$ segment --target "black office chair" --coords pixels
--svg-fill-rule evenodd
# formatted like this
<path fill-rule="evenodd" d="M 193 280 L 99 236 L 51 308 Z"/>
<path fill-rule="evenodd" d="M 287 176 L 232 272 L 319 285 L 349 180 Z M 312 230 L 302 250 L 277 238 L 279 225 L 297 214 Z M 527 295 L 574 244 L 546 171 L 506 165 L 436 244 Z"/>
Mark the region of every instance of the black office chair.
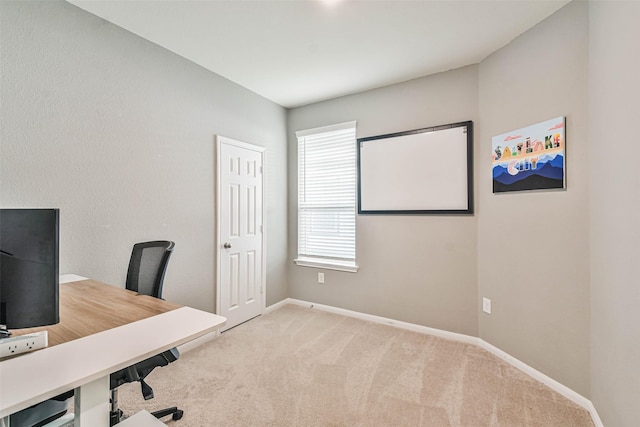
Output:
<path fill-rule="evenodd" d="M 169 259 L 174 247 L 174 243 L 170 241 L 154 241 L 135 244 L 133 248 L 129 265 L 126 282 L 126 288 L 133 291 L 158 298 L 162 298 L 162 290 L 165 273 Z M 117 407 L 117 387 L 123 384 L 136 381 L 140 382 L 143 396 L 145 400 L 153 399 L 153 390 L 144 380 L 151 371 L 157 367 L 165 366 L 179 358 L 179 352 L 175 347 L 160 354 L 156 355 L 134 365 L 110 374 L 110 389 L 112 389 L 110 422 L 112 426 L 119 422 L 123 414 Z M 179 420 L 183 415 L 183 411 L 175 407 L 171 407 L 151 413 L 157 418 L 162 418 L 171 414 L 173 420 Z"/>

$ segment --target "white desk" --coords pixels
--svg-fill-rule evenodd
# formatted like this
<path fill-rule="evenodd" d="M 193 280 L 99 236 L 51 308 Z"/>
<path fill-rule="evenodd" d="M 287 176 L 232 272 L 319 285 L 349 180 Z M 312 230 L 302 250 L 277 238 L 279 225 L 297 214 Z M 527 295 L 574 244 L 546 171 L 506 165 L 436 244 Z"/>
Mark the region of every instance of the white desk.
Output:
<path fill-rule="evenodd" d="M 173 309 L 174 305 L 166 303 L 172 306 L 172 310 L 40 350 L 0 362 L 0 419 L 34 404 L 75 388 L 75 427 L 109 427 L 109 374 L 169 349 L 219 329 L 227 322 L 224 317 L 187 307 Z M 113 306 L 114 316 L 117 316 L 117 308 Z"/>

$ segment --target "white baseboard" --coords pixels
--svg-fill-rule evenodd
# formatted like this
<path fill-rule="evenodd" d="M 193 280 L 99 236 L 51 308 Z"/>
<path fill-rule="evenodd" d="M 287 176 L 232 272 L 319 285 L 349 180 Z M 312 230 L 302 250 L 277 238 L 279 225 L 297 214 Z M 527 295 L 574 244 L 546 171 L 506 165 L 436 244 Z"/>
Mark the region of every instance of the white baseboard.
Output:
<path fill-rule="evenodd" d="M 267 314 L 280 308 L 288 304 L 293 304 L 292 300 L 290 298 L 286 298 L 286 299 L 280 301 L 276 303 L 265 308 L 263 314 Z"/>
<path fill-rule="evenodd" d="M 285 304 L 292 304 L 310 308 L 315 308 L 324 311 L 364 320 L 396 327 L 403 329 L 435 336 L 447 339 L 478 345 L 479 338 L 457 333 L 450 332 L 442 330 L 396 320 L 340 308 L 288 298 Z"/>
<path fill-rule="evenodd" d="M 596 409 L 592 402 L 588 399 L 588 407 L 585 408 L 590 412 L 590 414 L 595 427 L 604 427 L 604 425 L 598 414 Z"/>
<path fill-rule="evenodd" d="M 266 308 L 264 314 L 270 313 L 285 305 L 290 304 L 317 309 L 328 312 L 377 323 L 457 341 L 478 346 L 498 357 L 531 377 L 541 382 L 553 390 L 590 412 L 595 427 L 604 427 L 602 422 L 592 402 L 588 399 L 571 389 L 544 374 L 480 338 L 414 324 L 345 309 L 288 298 Z"/>
<path fill-rule="evenodd" d="M 595 426 L 596 427 L 604 427 L 592 402 L 588 399 L 571 389 L 523 362 L 489 343 L 479 338 L 479 346 L 533 378 L 539 381 L 551 389 L 589 411 Z"/>

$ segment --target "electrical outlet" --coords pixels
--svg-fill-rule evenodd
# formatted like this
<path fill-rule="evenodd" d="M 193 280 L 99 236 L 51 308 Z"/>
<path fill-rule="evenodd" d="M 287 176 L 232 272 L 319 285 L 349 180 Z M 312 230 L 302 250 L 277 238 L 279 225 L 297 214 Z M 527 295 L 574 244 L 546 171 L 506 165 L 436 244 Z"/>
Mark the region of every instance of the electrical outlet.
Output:
<path fill-rule="evenodd" d="M 318 272 L 318 283 L 323 284 L 325 283 L 325 277 L 324 273 L 320 272 Z"/>
<path fill-rule="evenodd" d="M 491 299 L 483 297 L 483 311 L 488 314 L 491 314 Z"/>
<path fill-rule="evenodd" d="M 48 345 L 48 335 L 47 331 L 43 331 L 30 334 L 0 339 L 0 358 L 19 354 L 47 347 Z"/>

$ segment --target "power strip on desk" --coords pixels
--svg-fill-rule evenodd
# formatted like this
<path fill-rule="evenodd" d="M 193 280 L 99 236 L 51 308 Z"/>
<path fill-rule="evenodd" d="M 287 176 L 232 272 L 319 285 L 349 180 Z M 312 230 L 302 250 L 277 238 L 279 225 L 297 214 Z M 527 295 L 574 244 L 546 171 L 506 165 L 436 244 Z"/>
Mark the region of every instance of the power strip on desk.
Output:
<path fill-rule="evenodd" d="M 48 335 L 47 331 L 43 331 L 24 335 L 0 339 L 0 358 L 11 356 L 39 349 L 44 348 L 48 346 Z"/>

